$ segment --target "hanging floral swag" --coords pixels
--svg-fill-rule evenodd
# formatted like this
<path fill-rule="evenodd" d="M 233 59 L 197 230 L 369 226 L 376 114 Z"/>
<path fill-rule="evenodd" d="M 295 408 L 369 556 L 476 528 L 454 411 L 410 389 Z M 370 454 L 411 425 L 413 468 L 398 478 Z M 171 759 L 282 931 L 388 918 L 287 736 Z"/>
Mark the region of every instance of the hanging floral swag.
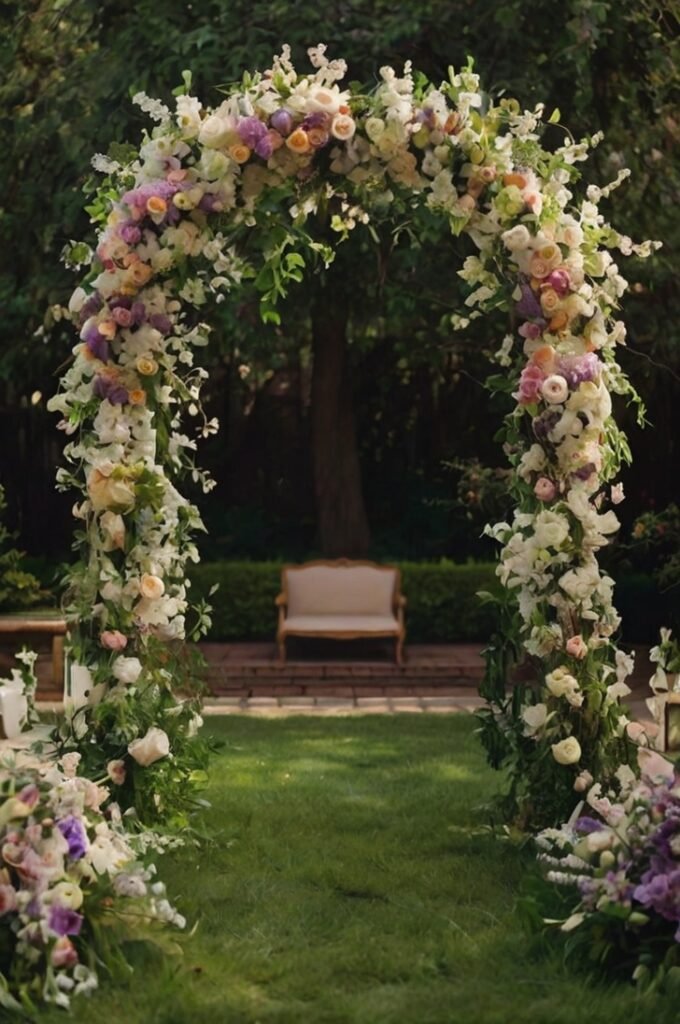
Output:
<path fill-rule="evenodd" d="M 292 286 L 325 269 L 350 233 L 396 224 L 413 241 L 437 218 L 473 244 L 459 273 L 469 287 L 464 315 L 452 315 L 452 326 L 464 330 L 472 319 L 509 312 L 516 328 L 502 339 L 495 358 L 503 370 L 488 382 L 514 401 L 501 437 L 513 469 L 514 518 L 488 530 L 502 545 L 498 574 L 507 589 L 504 633 L 491 652 L 480 728 L 492 762 L 506 768 L 510 782 L 508 813 L 530 826 L 558 822 L 571 809 L 588 773 L 606 778 L 627 758 L 626 718 L 620 706 L 633 660 L 615 646 L 618 617 L 612 603 L 612 581 L 598 568 L 597 555 L 619 528 L 612 508 L 624 496 L 616 478 L 629 449 L 612 416 L 611 392 L 638 400 L 616 360 L 617 347 L 625 343 L 625 326 L 615 317 L 626 285 L 611 251 L 647 257 L 657 243 L 635 244 L 608 224 L 597 207 L 628 175 L 624 169 L 606 188 L 587 187 L 585 199 L 573 194 L 581 163 L 601 136 L 575 141 L 558 128 L 558 110 L 545 123 L 542 106 L 523 112 L 514 99 L 490 103 L 470 65 L 436 88 L 407 65 L 402 75 L 385 66 L 369 91 L 340 85 L 347 67 L 319 46 L 309 51 L 314 72 L 298 75 L 286 47 L 267 72 L 247 75 L 212 109 L 190 94 L 189 74 L 172 108 L 139 92 L 133 99 L 154 123 L 138 148 L 119 146 L 93 162 L 104 177 L 88 210 L 99 234 L 93 252 L 83 241 L 67 246 L 67 262 L 88 268 L 67 309 L 80 334 L 58 395 L 49 402 L 69 438 L 58 486 L 80 493 L 74 511 L 80 560 L 70 576 L 67 594 L 70 657 L 89 669 L 103 699 L 79 709 L 61 731 L 61 742 L 82 751 L 92 771 L 115 750 L 136 777 L 165 763 L 183 772 L 199 698 L 176 699 L 191 691 L 191 673 L 176 655 L 188 627 L 187 562 L 199 558 L 191 535 L 202 526 L 198 511 L 177 489 L 187 475 L 208 490 L 213 483 L 195 464 L 196 437 L 218 430 L 201 412 L 200 390 L 207 374 L 194 361 L 209 339 L 208 304 L 236 294 L 245 279 L 255 282 L 264 320 L 278 322 L 277 303 Z M 133 752 L 156 729 L 152 769 Z M 524 682 L 508 690 L 508 661 L 523 661 Z M 204 606 L 188 632 L 195 639 L 210 621 Z M 547 149 L 543 140 L 559 137 L 563 143 Z"/>

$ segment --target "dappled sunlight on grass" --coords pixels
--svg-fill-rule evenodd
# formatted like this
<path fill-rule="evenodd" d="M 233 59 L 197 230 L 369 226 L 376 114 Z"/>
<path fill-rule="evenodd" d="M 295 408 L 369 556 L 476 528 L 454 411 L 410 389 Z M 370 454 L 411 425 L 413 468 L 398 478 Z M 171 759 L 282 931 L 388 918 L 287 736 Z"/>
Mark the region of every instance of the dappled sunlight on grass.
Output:
<path fill-rule="evenodd" d="M 607 990 L 565 970 L 558 954 L 524 933 L 516 912 L 517 889 L 533 864 L 529 853 L 493 836 L 477 808 L 493 793 L 497 778 L 486 768 L 469 718 L 461 716 L 371 716 L 349 719 L 212 719 L 209 730 L 225 743 L 213 766 L 205 821 L 215 841 L 168 857 L 159 869 L 182 912 L 198 927 L 184 942 L 185 958 L 150 968 L 147 956 L 134 977 L 78 1005 L 75 1020 L 84 1024 L 100 1015 L 134 1024 L 570 1024 L 580 1017 L 592 1024 L 678 1024 L 674 1006 L 657 999 L 640 1004 L 627 986 Z M 55 1013 L 40 1015 L 39 1022 L 63 1020 Z"/>

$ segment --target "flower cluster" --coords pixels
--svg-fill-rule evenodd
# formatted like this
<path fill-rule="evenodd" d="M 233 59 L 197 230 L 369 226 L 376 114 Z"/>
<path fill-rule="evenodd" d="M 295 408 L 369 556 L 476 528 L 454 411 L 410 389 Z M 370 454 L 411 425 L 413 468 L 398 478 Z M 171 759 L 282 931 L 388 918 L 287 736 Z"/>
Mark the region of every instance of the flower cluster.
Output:
<path fill-rule="evenodd" d="M 546 829 L 536 838 L 548 882 L 577 890 L 579 901 L 565 920 L 556 922 L 564 932 L 577 933 L 588 946 L 591 958 L 613 961 L 615 966 L 631 968 L 637 981 L 659 980 L 659 971 L 677 962 L 680 951 L 680 778 L 670 761 L 644 747 L 639 752 L 641 778 L 626 765 L 616 772 L 616 790 L 603 796 L 601 784 L 591 786 L 586 796 L 586 813 L 581 804 L 570 821 L 559 829 Z"/>
<path fill-rule="evenodd" d="M 117 805 L 106 805 L 110 795 L 106 786 L 77 775 L 79 754 L 67 754 L 60 762 L 36 767 L 4 766 L 0 772 L 0 925 L 8 936 L 2 947 L 10 949 L 7 973 L 0 976 L 0 1005 L 13 1010 L 43 1001 L 67 1008 L 73 996 L 96 989 L 96 934 L 99 921 L 118 931 L 118 939 L 141 938 L 152 925 L 171 925 L 183 929 L 185 920 L 167 901 L 163 885 L 154 879 L 155 869 L 144 856 L 147 849 L 163 850 L 163 838 L 152 835 L 135 836 L 126 830 Z"/>
<path fill-rule="evenodd" d="M 645 702 L 654 718 L 658 731 L 658 746 L 664 738 L 666 708 L 670 698 L 677 700 L 680 692 L 680 644 L 673 638 L 671 629 L 662 628 L 660 632 L 660 643 L 651 648 L 649 657 L 651 662 L 657 666 L 653 675 L 648 682 L 654 695 Z"/>
<path fill-rule="evenodd" d="M 416 227 L 439 215 L 455 234 L 467 233 L 478 253 L 467 258 L 460 273 L 470 287 L 466 316 L 451 317 L 456 327 L 500 308 L 517 314 L 523 354 L 516 353 L 514 336 L 506 336 L 496 358 L 512 370 L 500 382 L 516 399 L 506 434 L 519 510 L 510 524 L 498 524 L 491 532 L 503 545 L 499 575 L 519 604 L 522 651 L 546 662 L 530 704 L 541 703 L 545 676 L 560 671 L 574 680 L 545 715 L 551 729 L 535 728 L 523 752 L 568 742 L 568 760 L 555 753 L 555 764 L 572 763 L 578 746 L 591 768 L 620 729 L 609 676 L 620 673 L 612 638 L 618 624 L 610 579 L 599 572 L 596 554 L 619 528 L 615 513 L 601 506 L 622 500 L 621 485 L 610 486 L 628 449 L 611 416 L 610 391 L 632 392 L 614 357 L 626 331 L 613 314 L 626 285 L 609 249 L 648 256 L 652 244 L 637 246 L 606 224 L 596 204 L 626 177 L 576 203 L 569 187 L 595 139 L 543 149 L 542 107 L 523 112 L 514 99 L 489 104 L 470 65 L 437 87 L 411 71 L 383 67 L 372 91 L 343 88 L 345 61 L 328 59 L 323 45 L 309 50 L 313 73 L 298 74 L 287 47 L 264 74 L 249 74 L 213 109 L 186 93 L 177 96 L 175 110 L 140 93 L 135 100 L 155 123 L 130 161 L 123 165 L 99 155 L 95 166 L 107 176 L 89 212 L 100 229 L 93 253 L 78 244 L 70 252 L 73 265 L 92 264 L 68 306 L 80 334 L 73 362 L 51 404 L 71 437 L 59 482 L 82 492 L 73 514 L 82 522 L 82 562 L 71 576 L 71 654 L 92 670 L 97 684 L 117 690 L 126 661 L 139 659 L 143 682 L 149 642 L 181 639 L 187 626 L 186 562 L 198 557 L 190 533 L 201 526 L 198 512 L 176 489 L 183 473 L 205 481 L 192 460 L 197 440 L 185 431 L 183 414 L 200 417 L 199 391 L 205 372 L 194 367 L 195 349 L 207 343 L 208 327 L 197 319 L 202 307 L 250 279 L 260 292 L 263 319 L 277 321 L 276 303 L 314 261 L 333 261 L 328 228 L 339 243 L 362 225 L 373 231 L 397 209 Z M 528 724 L 499 692 L 488 690 L 492 720 L 503 735 Z M 590 726 L 585 748 L 579 722 L 596 715 L 607 704 L 606 729 Z M 198 433 L 210 433 L 217 425 L 202 418 Z"/>

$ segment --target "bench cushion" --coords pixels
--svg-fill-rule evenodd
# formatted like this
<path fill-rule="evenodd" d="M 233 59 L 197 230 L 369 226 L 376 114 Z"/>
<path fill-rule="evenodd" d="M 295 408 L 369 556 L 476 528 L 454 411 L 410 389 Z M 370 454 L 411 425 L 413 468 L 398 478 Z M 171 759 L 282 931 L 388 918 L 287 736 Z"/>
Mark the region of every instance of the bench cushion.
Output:
<path fill-rule="evenodd" d="M 287 617 L 282 628 L 285 633 L 321 633 L 394 634 L 399 634 L 399 625 L 396 618 L 392 615 L 383 616 L 379 615 L 339 615 L 324 614 L 320 615 L 296 615 Z"/>
<path fill-rule="evenodd" d="M 365 565 L 337 566 L 312 565 L 284 570 L 288 604 L 287 619 L 298 616 L 348 616 L 352 617 L 379 616 L 388 617 L 394 622 L 393 609 L 396 579 L 396 570 Z"/>

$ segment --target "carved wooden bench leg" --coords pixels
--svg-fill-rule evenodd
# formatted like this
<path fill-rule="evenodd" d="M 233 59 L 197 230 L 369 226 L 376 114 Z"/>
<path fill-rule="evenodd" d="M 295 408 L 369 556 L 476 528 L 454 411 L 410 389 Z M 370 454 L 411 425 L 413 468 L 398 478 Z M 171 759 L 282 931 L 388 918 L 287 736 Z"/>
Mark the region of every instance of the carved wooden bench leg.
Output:
<path fill-rule="evenodd" d="M 403 650 L 404 646 L 404 636 L 398 636 L 396 642 L 396 663 L 400 666 L 404 664 L 404 654 Z"/>
<path fill-rule="evenodd" d="M 279 660 L 282 664 L 286 662 L 286 655 L 285 636 L 279 636 L 278 640 Z"/>

